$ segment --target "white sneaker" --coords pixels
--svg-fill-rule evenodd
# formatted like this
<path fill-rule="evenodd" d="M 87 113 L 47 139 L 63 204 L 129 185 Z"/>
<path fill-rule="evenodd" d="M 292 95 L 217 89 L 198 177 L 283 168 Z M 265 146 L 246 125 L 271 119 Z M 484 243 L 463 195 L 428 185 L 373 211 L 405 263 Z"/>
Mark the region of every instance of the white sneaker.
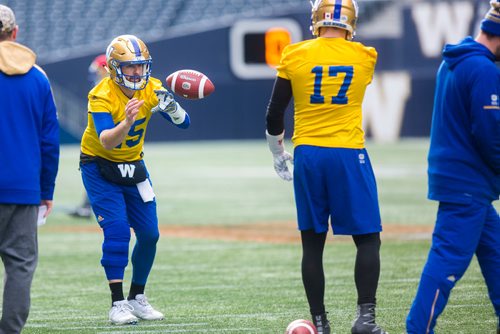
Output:
<path fill-rule="evenodd" d="M 164 319 L 164 315 L 160 312 L 156 310 L 149 304 L 145 295 L 143 294 L 139 294 L 133 299 L 128 301 L 129 305 L 133 307 L 132 314 L 141 319 L 146 320 L 160 320 Z"/>
<path fill-rule="evenodd" d="M 132 315 L 133 308 L 126 299 L 121 301 L 115 301 L 109 312 L 109 321 L 113 324 L 118 325 L 133 324 L 137 324 L 138 319 L 133 313 Z"/>

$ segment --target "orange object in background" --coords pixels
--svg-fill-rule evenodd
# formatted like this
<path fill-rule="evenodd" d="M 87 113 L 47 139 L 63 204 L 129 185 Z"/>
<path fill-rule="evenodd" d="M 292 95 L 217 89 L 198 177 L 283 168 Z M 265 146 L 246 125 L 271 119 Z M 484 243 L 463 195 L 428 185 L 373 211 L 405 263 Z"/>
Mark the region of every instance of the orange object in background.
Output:
<path fill-rule="evenodd" d="M 279 64 L 281 57 L 282 51 L 287 45 L 291 43 L 291 36 L 290 32 L 286 29 L 281 27 L 275 27 L 277 28 L 272 28 L 266 31 L 265 36 L 265 56 L 266 62 L 270 67 L 275 67 Z"/>

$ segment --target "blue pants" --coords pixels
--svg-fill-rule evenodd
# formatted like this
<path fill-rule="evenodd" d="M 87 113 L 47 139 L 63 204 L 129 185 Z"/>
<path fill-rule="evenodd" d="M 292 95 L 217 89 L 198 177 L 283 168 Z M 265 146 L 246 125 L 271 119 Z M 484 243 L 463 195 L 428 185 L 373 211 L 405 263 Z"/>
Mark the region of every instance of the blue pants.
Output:
<path fill-rule="evenodd" d="M 365 149 L 330 148 L 305 145 L 298 145 L 294 151 L 294 188 L 299 231 L 314 229 L 317 234 L 328 231 L 328 222 L 330 217 L 332 229 L 335 234 L 348 235 L 353 235 L 375 233 L 382 230 L 378 201 L 376 182 L 369 158 Z"/>
<path fill-rule="evenodd" d="M 408 334 L 434 333 L 437 318 L 441 314 L 445 307 L 452 289 L 465 272 L 474 254 L 476 255 L 487 286 L 490 299 L 493 305 L 497 316 L 500 316 L 500 218 L 492 204 L 487 205 L 473 201 L 468 204 L 448 203 L 440 202 L 430 251 L 422 274 L 417 293 L 407 318 L 406 325 Z"/>
<path fill-rule="evenodd" d="M 135 231 L 136 241 L 131 258 L 133 269 L 132 282 L 139 285 L 145 285 L 154 261 L 156 246 L 159 236 L 158 222 L 156 210 L 156 201 L 144 203 L 138 191 L 136 186 L 123 186 L 112 183 L 104 179 L 100 174 L 96 162 L 81 164 L 82 179 L 90 201 L 95 216 L 104 233 L 104 239 L 102 247 L 102 256 L 101 263 L 105 271 L 108 280 L 123 279 L 125 269 L 128 263 L 129 244 L 131 236 L 130 227 Z"/>

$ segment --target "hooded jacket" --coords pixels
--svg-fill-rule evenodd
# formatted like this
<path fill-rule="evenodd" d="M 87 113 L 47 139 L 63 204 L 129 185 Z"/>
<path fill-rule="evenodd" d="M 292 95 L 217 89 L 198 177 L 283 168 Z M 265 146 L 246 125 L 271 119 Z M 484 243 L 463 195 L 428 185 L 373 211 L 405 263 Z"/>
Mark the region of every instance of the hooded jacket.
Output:
<path fill-rule="evenodd" d="M 49 82 L 45 74 L 35 63 L 36 55 L 29 49 L 17 43 L 3 40 L 0 44 L 0 204 L 17 204 L 38 205 L 42 200 L 52 200 L 54 191 L 56 174 L 58 170 L 59 150 L 59 128 L 54 100 Z"/>
<path fill-rule="evenodd" d="M 499 198 L 500 184 L 500 73 L 495 64 L 495 56 L 483 45 L 468 37 L 456 45 L 446 45 L 443 52 L 443 61 L 438 71 L 437 78 L 431 132 L 430 148 L 428 156 L 429 199 L 455 203 L 467 203 L 476 200 L 487 204 Z"/>

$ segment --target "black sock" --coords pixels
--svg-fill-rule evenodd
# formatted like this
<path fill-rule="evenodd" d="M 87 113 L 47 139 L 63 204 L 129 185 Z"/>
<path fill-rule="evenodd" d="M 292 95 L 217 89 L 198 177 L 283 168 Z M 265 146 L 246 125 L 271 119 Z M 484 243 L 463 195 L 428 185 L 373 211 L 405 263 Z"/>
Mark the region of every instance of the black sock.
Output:
<path fill-rule="evenodd" d="M 115 282 L 113 283 L 109 283 L 110 291 L 111 289 L 112 306 L 115 301 L 119 301 L 124 300 L 123 287 L 123 283 L 121 282 Z"/>
<path fill-rule="evenodd" d="M 358 305 L 367 303 L 376 304 L 376 294 L 380 271 L 380 258 L 379 253 L 381 241 L 379 233 L 371 233 L 373 234 L 357 235 L 353 235 L 354 242 L 356 243 L 357 251 L 355 266 L 355 282 L 358 294 Z"/>
<path fill-rule="evenodd" d="M 327 232 L 318 234 L 311 230 L 306 231 L 301 231 L 302 247 L 303 251 L 302 264 L 302 278 L 308 302 L 310 307 L 310 311 L 313 316 L 320 315 L 325 313 L 324 299 L 325 285 L 325 280 L 323 268 L 323 253 Z"/>
<path fill-rule="evenodd" d="M 136 295 L 140 294 L 144 294 L 145 286 L 146 285 L 138 285 L 132 282 L 131 285 L 129 295 L 127 299 L 130 300 L 135 299 Z"/>

